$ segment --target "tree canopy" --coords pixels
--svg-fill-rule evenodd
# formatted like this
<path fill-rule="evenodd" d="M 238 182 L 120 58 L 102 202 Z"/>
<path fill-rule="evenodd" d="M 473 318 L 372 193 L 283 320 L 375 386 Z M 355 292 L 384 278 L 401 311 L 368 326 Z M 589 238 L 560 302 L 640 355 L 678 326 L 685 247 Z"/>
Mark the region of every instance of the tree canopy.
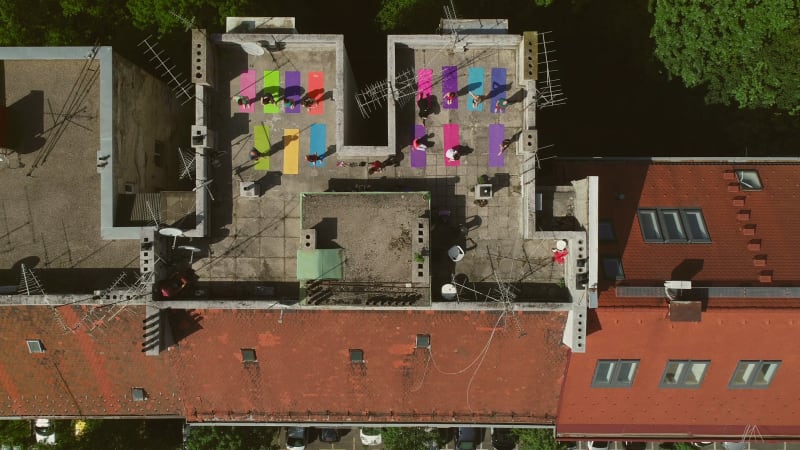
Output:
<path fill-rule="evenodd" d="M 433 440 L 435 440 L 441 443 L 442 440 L 436 431 L 427 431 L 422 428 L 407 428 L 391 427 L 383 429 L 382 436 L 383 444 L 386 450 L 417 450 L 427 448 L 427 443 Z"/>
<path fill-rule="evenodd" d="M 541 428 L 527 428 L 525 429 L 514 429 L 513 432 L 519 437 L 518 445 L 520 450 L 565 450 L 566 446 L 555 441 L 553 430 Z"/>
<path fill-rule="evenodd" d="M 656 0 L 654 13 L 655 19 L 651 34 L 655 41 L 655 54 L 671 74 L 681 78 L 687 87 L 703 86 L 707 88 L 706 102 L 728 104 L 734 102 L 742 108 L 773 107 L 795 113 L 800 111 L 800 81 L 796 75 L 800 70 L 800 29 L 799 10 L 797 0 L 716 0 L 712 2 L 698 2 L 694 0 Z"/>

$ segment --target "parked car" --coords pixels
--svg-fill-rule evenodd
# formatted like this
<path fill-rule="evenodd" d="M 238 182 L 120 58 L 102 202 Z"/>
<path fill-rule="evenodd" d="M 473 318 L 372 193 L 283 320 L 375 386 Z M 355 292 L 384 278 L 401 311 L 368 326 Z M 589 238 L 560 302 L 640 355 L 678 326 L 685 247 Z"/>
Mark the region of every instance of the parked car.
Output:
<path fill-rule="evenodd" d="M 472 450 L 476 449 L 479 440 L 480 430 L 479 428 L 465 427 L 459 427 L 456 440 L 456 450 Z"/>
<path fill-rule="evenodd" d="M 626 441 L 625 440 L 624 445 L 625 450 L 645 450 L 646 448 L 647 443 L 645 442 L 636 442 Z"/>
<path fill-rule="evenodd" d="M 609 446 L 609 442 L 605 441 L 588 441 L 588 449 L 591 450 L 607 450 Z"/>
<path fill-rule="evenodd" d="M 374 445 L 381 445 L 382 443 L 381 428 L 361 428 L 360 432 L 360 436 L 362 444 L 367 446 Z"/>
<path fill-rule="evenodd" d="M 308 434 L 306 428 L 298 427 L 289 427 L 287 429 L 286 448 L 289 450 L 304 450 L 308 441 Z"/>
<path fill-rule="evenodd" d="M 517 436 L 510 428 L 491 428 L 492 444 L 494 450 L 512 450 L 516 448 L 517 442 Z"/>
<path fill-rule="evenodd" d="M 37 443 L 52 445 L 56 444 L 56 439 L 54 427 L 54 423 L 50 419 L 41 418 L 34 421 L 34 429 L 35 439 Z"/>
<path fill-rule="evenodd" d="M 339 441 L 340 439 L 339 433 L 337 429 L 329 428 L 323 428 L 319 430 L 319 439 L 321 442 L 334 443 Z"/>

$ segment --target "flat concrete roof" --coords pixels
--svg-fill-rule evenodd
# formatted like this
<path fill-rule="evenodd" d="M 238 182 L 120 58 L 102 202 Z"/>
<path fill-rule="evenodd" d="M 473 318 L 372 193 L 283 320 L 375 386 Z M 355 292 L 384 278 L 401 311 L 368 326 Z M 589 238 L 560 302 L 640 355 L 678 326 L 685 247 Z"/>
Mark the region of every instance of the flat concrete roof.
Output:
<path fill-rule="evenodd" d="M 0 284 L 17 285 L 20 274 L 18 263 L 24 261 L 27 267 L 33 267 L 47 293 L 74 292 L 90 292 L 95 289 L 108 287 L 124 268 L 138 272 L 139 262 L 138 241 L 103 241 L 100 232 L 100 177 L 97 172 L 98 152 L 101 146 L 100 89 L 101 62 L 77 56 L 66 58 L 67 51 L 48 60 L 46 54 L 30 49 L 30 54 L 10 53 L 24 59 L 2 59 L 2 91 L 9 133 L 7 147 L 11 149 L 7 163 L 0 163 L 0 231 Z M 81 86 L 73 92 L 75 84 Z"/>

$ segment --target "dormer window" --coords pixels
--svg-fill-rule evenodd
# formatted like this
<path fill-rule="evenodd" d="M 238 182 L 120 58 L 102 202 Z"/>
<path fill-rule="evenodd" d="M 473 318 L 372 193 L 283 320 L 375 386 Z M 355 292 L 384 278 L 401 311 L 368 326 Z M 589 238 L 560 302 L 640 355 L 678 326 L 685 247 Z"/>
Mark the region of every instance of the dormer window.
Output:
<path fill-rule="evenodd" d="M 736 177 L 739 183 L 741 190 L 746 191 L 759 191 L 763 189 L 757 170 L 735 170 Z"/>

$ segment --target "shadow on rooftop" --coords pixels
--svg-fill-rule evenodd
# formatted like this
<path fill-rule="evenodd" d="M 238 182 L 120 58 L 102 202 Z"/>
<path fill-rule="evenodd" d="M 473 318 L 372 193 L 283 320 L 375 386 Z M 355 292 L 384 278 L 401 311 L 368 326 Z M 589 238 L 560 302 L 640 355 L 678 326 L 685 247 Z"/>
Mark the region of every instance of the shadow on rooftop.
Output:
<path fill-rule="evenodd" d="M 7 139 L 9 146 L 18 153 L 23 154 L 30 153 L 43 147 L 46 141 L 44 137 L 44 91 L 34 90 L 7 108 L 8 128 L 9 135 Z M 53 115 L 51 120 L 55 121 L 58 117 Z"/>

